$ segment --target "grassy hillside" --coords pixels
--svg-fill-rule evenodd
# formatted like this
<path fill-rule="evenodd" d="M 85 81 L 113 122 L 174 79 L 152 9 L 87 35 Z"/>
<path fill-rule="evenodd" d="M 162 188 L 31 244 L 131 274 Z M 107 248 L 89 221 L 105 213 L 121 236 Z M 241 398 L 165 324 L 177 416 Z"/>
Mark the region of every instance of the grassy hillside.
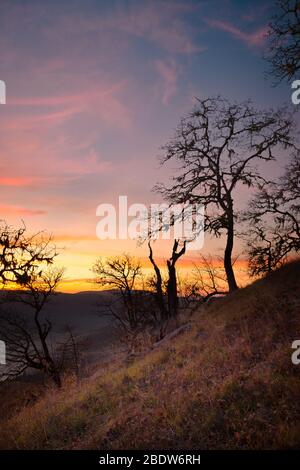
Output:
<path fill-rule="evenodd" d="M 121 357 L 108 367 L 102 369 L 99 364 L 99 373 L 78 385 L 70 380 L 61 392 L 50 390 L 37 402 L 24 408 L 1 424 L 0 445 L 5 448 L 37 449 L 70 448 L 209 448 L 291 448 L 300 446 L 300 367 L 291 364 L 291 342 L 300 338 L 300 262 L 295 262 L 284 267 L 267 278 L 256 282 L 250 286 L 206 307 L 200 307 L 191 319 L 190 326 L 178 336 L 162 343 L 151 351 L 128 362 Z"/>

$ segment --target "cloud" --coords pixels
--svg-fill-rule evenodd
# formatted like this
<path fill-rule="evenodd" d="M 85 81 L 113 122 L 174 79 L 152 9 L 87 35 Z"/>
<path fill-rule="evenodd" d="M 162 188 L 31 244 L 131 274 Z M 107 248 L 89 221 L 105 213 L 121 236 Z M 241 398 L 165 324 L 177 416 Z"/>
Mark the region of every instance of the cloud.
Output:
<path fill-rule="evenodd" d="M 16 176 L 12 174 L 15 170 L 9 165 L 3 165 L 2 173 L 6 175 L 0 177 L 0 186 L 25 187 L 30 187 L 32 188 L 40 186 L 51 185 L 55 186 L 68 182 L 75 181 L 85 176 L 106 173 L 112 170 L 112 166 L 110 162 L 102 160 L 95 150 L 91 149 L 86 155 L 81 155 L 75 158 L 67 157 L 62 158 L 58 155 L 49 154 L 46 158 L 44 153 L 45 160 L 40 163 L 40 159 L 29 155 L 23 164 L 18 161 L 18 171 L 26 176 Z M 31 163 L 28 168 L 27 162 L 31 156 Z"/>
<path fill-rule="evenodd" d="M 183 18 L 183 13 L 191 12 L 192 6 L 184 3 L 157 2 L 145 3 L 139 8 L 134 8 L 126 14 L 121 13 L 113 19 L 113 26 L 132 35 L 139 36 L 144 38 L 169 52 L 175 53 L 188 54 L 199 52 L 203 49 L 194 43 L 192 36 L 192 29 Z"/>
<path fill-rule="evenodd" d="M 53 237 L 56 242 L 83 242 L 87 241 L 89 242 L 93 242 L 97 241 L 95 235 L 75 234 L 61 233 L 63 234 L 58 234 Z"/>
<path fill-rule="evenodd" d="M 243 42 L 249 46 L 261 46 L 265 43 L 267 36 L 268 30 L 268 26 L 263 26 L 250 33 L 243 31 L 231 24 L 231 23 L 219 20 L 215 20 L 207 19 L 206 22 L 210 27 L 221 30 L 228 33 L 237 39 Z"/>
<path fill-rule="evenodd" d="M 18 177 L 7 177 L 3 176 L 5 177 L 0 177 L 0 186 L 8 186 L 19 187 L 30 186 L 32 183 L 32 178 Z"/>
<path fill-rule="evenodd" d="M 162 102 L 164 105 L 168 105 L 172 97 L 176 94 L 177 90 L 178 68 L 176 62 L 173 60 L 157 60 L 153 63 L 159 75 L 162 80 Z"/>
<path fill-rule="evenodd" d="M 89 85 L 88 89 L 82 91 L 83 84 L 80 91 L 61 95 L 50 95 L 41 97 L 21 98 L 11 97 L 7 106 L 18 113 L 17 117 L 3 124 L 5 130 L 32 129 L 42 126 L 57 126 L 75 117 L 80 114 L 84 117 L 91 116 L 122 129 L 126 129 L 131 126 L 131 119 L 129 110 L 121 101 L 118 97 L 118 93 L 124 89 L 126 82 L 122 81 L 109 85 L 98 81 L 98 83 L 93 83 L 93 88 Z"/>
<path fill-rule="evenodd" d="M 34 210 L 23 207 L 19 207 L 14 205 L 0 205 L 0 208 L 1 216 L 7 217 L 5 216 L 28 216 L 43 215 L 47 213 L 46 211 L 42 210 Z"/>
<path fill-rule="evenodd" d="M 61 40 L 65 37 L 75 36 L 79 34 L 93 34 L 96 40 L 100 36 L 102 42 L 109 45 L 109 38 L 114 36 L 117 32 L 123 34 L 122 42 L 118 44 L 119 48 L 123 46 L 128 38 L 133 37 L 141 38 L 150 43 L 170 53 L 187 54 L 197 53 L 203 49 L 195 43 L 194 37 L 196 30 L 192 28 L 186 16 L 194 14 L 197 5 L 191 3 L 162 1 L 144 1 L 131 4 L 125 6 L 121 3 L 113 9 L 112 13 L 98 14 L 91 16 L 84 15 L 75 11 L 69 16 L 62 16 L 58 19 L 54 28 L 47 28 L 46 33 L 50 38 Z M 53 61 L 53 67 L 60 66 L 59 61 Z"/>
<path fill-rule="evenodd" d="M 50 161 L 50 169 L 48 165 L 48 171 L 53 172 L 53 175 L 55 175 L 55 170 L 57 166 L 62 174 L 75 178 L 78 176 L 82 176 L 92 174 L 105 173 L 111 169 L 112 167 L 111 163 L 103 160 L 98 156 L 97 152 L 92 148 L 87 155 L 83 155 L 78 159 L 73 159 L 69 158 L 61 160 L 60 162 L 55 160 Z"/>
<path fill-rule="evenodd" d="M 99 84 L 77 93 L 73 92 L 57 95 L 37 96 L 22 98 L 12 97 L 7 105 L 1 121 L 1 132 L 5 134 L 5 139 L 1 139 L 0 146 L 1 157 L 0 172 L 0 186 L 31 187 L 44 185 L 59 184 L 93 174 L 102 174 L 111 171 L 112 165 L 104 158 L 99 150 L 98 142 L 101 130 L 105 131 L 113 126 L 116 132 L 127 131 L 131 126 L 131 117 L 127 109 L 118 98 L 117 94 L 123 89 L 125 81 L 109 85 Z"/>

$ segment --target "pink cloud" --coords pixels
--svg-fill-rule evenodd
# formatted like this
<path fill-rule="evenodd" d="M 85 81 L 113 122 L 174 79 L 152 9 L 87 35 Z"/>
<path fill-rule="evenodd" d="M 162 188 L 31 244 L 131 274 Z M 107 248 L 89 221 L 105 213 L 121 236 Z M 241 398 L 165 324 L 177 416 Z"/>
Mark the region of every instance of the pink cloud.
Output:
<path fill-rule="evenodd" d="M 176 62 L 173 60 L 169 60 L 165 61 L 161 60 L 156 60 L 154 64 L 156 69 L 162 80 L 162 103 L 167 106 L 172 97 L 176 94 L 177 90 L 178 68 Z"/>
<path fill-rule="evenodd" d="M 128 129 L 131 125 L 131 118 L 129 110 L 116 95 L 125 88 L 126 82 L 122 81 L 109 86 L 102 84 L 94 85 L 93 89 L 84 90 L 78 93 L 45 97 L 19 98 L 11 97 L 8 103 L 8 107 L 16 108 L 17 111 L 23 108 L 30 108 L 31 112 L 26 114 L 19 114 L 18 117 L 2 125 L 2 129 L 15 131 L 17 129 L 33 129 L 42 125 L 50 126 L 52 125 L 56 126 L 71 119 L 79 114 L 83 114 L 91 116 L 103 121 L 108 125 L 112 124 L 122 129 Z M 32 111 L 33 109 L 37 109 L 33 115 Z"/>
<path fill-rule="evenodd" d="M 43 215 L 47 213 L 46 211 L 42 210 L 34 210 L 16 206 L 12 205 L 0 205 L 0 208 L 1 216 L 7 217 L 5 216 L 26 216 Z"/>
<path fill-rule="evenodd" d="M 51 176 L 51 171 L 55 175 L 56 168 L 59 168 L 60 172 L 65 175 L 69 175 L 70 178 L 75 178 L 79 176 L 82 176 L 91 174 L 104 173 L 111 170 L 112 166 L 110 162 L 104 161 L 98 156 L 96 151 L 93 148 L 88 154 L 80 157 L 80 159 L 76 159 L 66 158 L 60 161 L 60 162 L 55 159 L 49 161 L 48 171 Z"/>
<path fill-rule="evenodd" d="M 0 177 L 0 186 L 8 186 L 19 187 L 30 186 L 32 183 L 32 178 L 16 177 L 12 177 Z"/>
<path fill-rule="evenodd" d="M 17 172 L 21 175 L 15 175 L 12 173 L 17 171 L 14 167 L 13 170 L 9 164 L 3 166 L 2 172 L 5 175 L 0 177 L 0 186 L 25 187 L 34 187 L 52 184 L 56 185 L 75 180 L 88 175 L 101 174 L 111 171 L 112 167 L 110 162 L 102 160 L 93 148 L 85 155 L 75 158 L 65 157 L 63 158 L 58 155 L 48 154 L 43 154 L 45 159 L 41 162 L 39 158 L 31 155 L 24 159 L 24 163 L 18 162 Z M 27 165 L 30 157 L 30 166 Z"/>
<path fill-rule="evenodd" d="M 183 13 L 193 13 L 197 6 L 181 2 L 170 2 L 159 1 L 155 2 L 142 2 L 131 7 L 124 8 L 122 5 L 114 10 L 113 15 L 103 16 L 96 16 L 92 18 L 76 17 L 72 16 L 71 18 L 63 17 L 56 27 L 55 35 L 59 34 L 61 38 L 66 35 L 81 33 L 92 33 L 101 35 L 102 41 L 113 33 L 120 32 L 128 35 L 142 38 L 171 53 L 191 54 L 204 50 L 200 46 L 196 45 L 193 36 L 195 31 L 183 17 Z M 46 33 L 52 37 L 54 33 L 50 28 Z M 58 64 L 54 62 L 54 67 Z"/>
<path fill-rule="evenodd" d="M 206 20 L 206 22 L 210 27 L 224 31 L 230 34 L 235 38 L 245 43 L 249 46 L 259 46 L 263 45 L 266 40 L 267 35 L 268 31 L 268 26 L 264 26 L 250 33 L 245 32 L 231 24 L 220 20 Z"/>
<path fill-rule="evenodd" d="M 131 126 L 131 117 L 127 108 L 116 95 L 125 87 L 125 81 L 107 86 L 94 84 L 92 88 L 76 93 L 39 97 L 17 98 L 12 96 L 1 119 L 1 132 L 5 133 L 5 139 L 1 139 L 0 146 L 1 157 L 0 172 L 0 186 L 30 187 L 53 184 L 59 184 L 78 179 L 87 175 L 106 173 L 111 170 L 112 165 L 100 154 L 96 144 L 102 128 L 113 126 L 117 131 L 127 131 Z"/>
<path fill-rule="evenodd" d="M 143 37 L 151 42 L 155 43 L 169 52 L 176 53 L 191 54 L 203 50 L 198 46 L 196 46 L 191 37 L 191 30 L 183 20 L 178 16 L 178 12 L 182 13 L 183 5 L 179 5 L 168 3 L 157 2 L 157 3 L 145 5 L 139 9 L 134 9 L 126 15 L 121 15 L 113 20 L 116 27 L 123 31 L 133 35 Z"/>

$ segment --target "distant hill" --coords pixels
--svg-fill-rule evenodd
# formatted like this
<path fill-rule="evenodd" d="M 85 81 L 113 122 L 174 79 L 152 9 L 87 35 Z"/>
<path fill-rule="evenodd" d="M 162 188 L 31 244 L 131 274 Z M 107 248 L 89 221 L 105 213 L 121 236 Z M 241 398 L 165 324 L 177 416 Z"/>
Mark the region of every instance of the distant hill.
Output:
<path fill-rule="evenodd" d="M 106 325 L 110 322 L 107 317 L 99 317 L 99 306 L 106 302 L 111 298 L 116 295 L 116 291 L 100 291 L 99 292 L 91 291 L 81 292 L 73 294 L 67 293 L 56 293 L 45 307 L 44 314 L 46 316 L 53 322 L 54 331 L 59 332 L 63 331 L 66 325 L 72 327 L 77 334 L 84 334 L 88 333 L 95 328 L 97 329 L 102 326 Z M 9 304 L 16 308 L 21 308 L 16 304 Z M 5 290 L 0 293 L 1 297 L 5 296 Z M 24 306 L 20 307 L 24 310 Z"/>
<path fill-rule="evenodd" d="M 53 348 L 60 344 L 65 340 L 67 334 L 67 328 L 71 329 L 72 333 L 77 341 L 81 346 L 86 363 L 94 363 L 102 357 L 103 351 L 115 341 L 115 329 L 112 320 L 109 316 L 100 315 L 101 307 L 111 300 L 117 295 L 116 291 L 110 290 L 97 292 L 93 291 L 81 292 L 73 294 L 65 293 L 56 293 L 45 307 L 42 316 L 47 317 L 51 322 L 53 326 L 47 342 Z M 1 306 L 2 309 L 6 308 L 19 311 L 26 312 L 27 307 L 21 304 L 11 302 Z M 0 291 L 0 299 L 6 295 L 6 291 Z M 28 318 L 33 318 L 29 313 Z M 28 371 L 32 374 L 36 371 Z"/>
<path fill-rule="evenodd" d="M 285 266 L 270 276 L 209 305 L 200 307 L 191 319 L 186 317 L 186 326 L 147 352 L 130 358 L 121 355 L 108 366 L 99 366 L 98 373 L 80 385 L 68 383 L 60 393 L 52 390 L 34 404 L 24 408 L 1 426 L 0 442 L 2 447 L 24 449 L 82 448 L 107 449 L 159 448 L 168 449 L 213 449 L 296 448 L 300 446 L 300 367 L 291 363 L 291 343 L 300 337 L 300 261 Z"/>

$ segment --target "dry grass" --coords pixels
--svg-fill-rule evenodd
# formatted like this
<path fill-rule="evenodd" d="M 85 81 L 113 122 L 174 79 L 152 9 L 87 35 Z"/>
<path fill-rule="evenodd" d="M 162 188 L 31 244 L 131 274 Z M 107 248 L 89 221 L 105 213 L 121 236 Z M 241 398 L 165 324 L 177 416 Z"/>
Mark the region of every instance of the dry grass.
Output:
<path fill-rule="evenodd" d="M 299 367 L 291 364 L 291 342 L 300 337 L 299 292 L 300 262 L 295 262 L 283 268 L 265 280 L 261 280 L 224 299 L 199 310 L 193 317 L 191 328 L 154 350 L 135 359 L 130 365 L 121 358 L 92 378 L 79 385 L 69 379 L 60 393 L 50 390 L 37 402 L 24 408 L 16 414 L 1 423 L 1 447 L 6 448 L 33 449 L 80 448 L 200 448 L 207 449 L 222 448 L 226 449 L 269 448 L 295 448 L 300 446 L 300 405 L 299 398 L 300 390 Z"/>

